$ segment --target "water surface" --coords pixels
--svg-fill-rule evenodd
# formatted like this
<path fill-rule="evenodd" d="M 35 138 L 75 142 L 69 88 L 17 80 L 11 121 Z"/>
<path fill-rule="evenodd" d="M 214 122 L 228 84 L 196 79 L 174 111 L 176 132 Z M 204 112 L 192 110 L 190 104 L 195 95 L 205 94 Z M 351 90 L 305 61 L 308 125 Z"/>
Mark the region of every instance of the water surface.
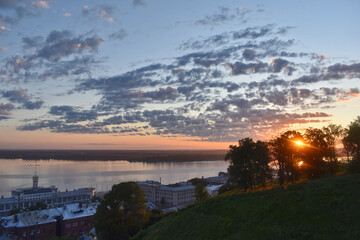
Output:
<path fill-rule="evenodd" d="M 205 177 L 216 176 L 219 171 L 226 171 L 228 163 L 222 160 L 216 161 L 175 162 L 148 163 L 142 162 L 114 161 L 84 161 L 42 160 L 36 162 L 39 166 L 37 166 L 37 173 L 40 177 L 39 182 L 39 186 L 49 186 L 54 185 L 62 191 L 67 189 L 71 190 L 75 188 L 92 186 L 96 188 L 96 191 L 106 191 L 110 189 L 113 184 L 126 181 L 161 180 L 163 184 L 168 184 L 187 180 L 194 177 Z M 32 187 L 32 177 L 35 171 L 35 161 L 24 160 L 20 159 L 0 159 L 0 194 L 8 198 L 11 194 L 11 190 L 21 187 Z"/>

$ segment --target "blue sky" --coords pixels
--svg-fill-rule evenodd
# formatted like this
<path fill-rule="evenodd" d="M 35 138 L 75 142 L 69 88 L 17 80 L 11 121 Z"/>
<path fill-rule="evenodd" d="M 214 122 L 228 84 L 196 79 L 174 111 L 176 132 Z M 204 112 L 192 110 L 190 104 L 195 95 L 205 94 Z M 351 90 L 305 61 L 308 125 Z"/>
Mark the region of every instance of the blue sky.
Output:
<path fill-rule="evenodd" d="M 0 0 L 0 131 L 0 148 L 39 148 L 142 149 L 223 148 L 243 137 L 252 137 L 256 139 L 267 139 L 286 129 L 293 128 L 301 130 L 307 127 L 319 127 L 332 123 L 346 125 L 359 114 L 359 78 L 360 74 L 359 49 L 360 32 L 356 30 L 359 19 L 360 2 L 356 1 L 250 1 L 160 1 L 140 0 L 106 1 L 54 1 Z"/>

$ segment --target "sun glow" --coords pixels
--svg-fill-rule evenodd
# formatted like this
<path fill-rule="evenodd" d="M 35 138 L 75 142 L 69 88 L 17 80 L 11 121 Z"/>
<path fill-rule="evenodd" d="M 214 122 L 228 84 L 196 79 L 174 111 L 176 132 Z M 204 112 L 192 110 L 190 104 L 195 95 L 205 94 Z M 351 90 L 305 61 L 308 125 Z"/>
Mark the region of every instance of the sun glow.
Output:
<path fill-rule="evenodd" d="M 294 142 L 297 144 L 295 145 L 301 146 L 305 144 L 303 142 L 299 140 L 299 141 Z"/>
<path fill-rule="evenodd" d="M 303 165 L 303 161 L 299 161 L 301 162 L 298 162 L 298 165 L 299 167 Z"/>

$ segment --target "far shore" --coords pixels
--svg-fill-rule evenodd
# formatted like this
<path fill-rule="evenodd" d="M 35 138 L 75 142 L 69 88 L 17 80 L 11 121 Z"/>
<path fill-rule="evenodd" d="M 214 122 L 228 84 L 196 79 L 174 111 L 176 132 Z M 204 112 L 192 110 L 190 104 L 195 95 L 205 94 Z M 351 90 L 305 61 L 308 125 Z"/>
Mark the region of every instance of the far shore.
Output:
<path fill-rule="evenodd" d="M 204 161 L 209 161 L 224 160 L 227 150 L 0 150 L 0 159 L 12 159 L 35 160 L 62 160 L 85 161 L 114 161 L 125 160 L 131 162 L 181 162 Z"/>

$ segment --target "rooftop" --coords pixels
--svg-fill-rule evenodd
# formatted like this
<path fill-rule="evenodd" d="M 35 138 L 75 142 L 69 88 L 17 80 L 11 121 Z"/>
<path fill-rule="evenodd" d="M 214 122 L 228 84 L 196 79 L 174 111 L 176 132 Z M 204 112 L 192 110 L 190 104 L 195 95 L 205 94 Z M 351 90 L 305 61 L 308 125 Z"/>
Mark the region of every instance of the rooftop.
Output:
<path fill-rule="evenodd" d="M 75 204 L 70 204 L 63 206 L 65 207 L 54 208 L 42 210 L 37 211 L 25 212 L 2 218 L 3 222 L 4 220 L 3 226 L 7 228 L 14 227 L 19 227 L 30 226 L 38 224 L 39 225 L 53 222 L 57 222 L 55 218 L 62 215 L 64 220 L 85 217 L 94 215 L 96 211 L 97 205 L 96 203 L 89 204 L 85 204 L 73 203 Z"/>

